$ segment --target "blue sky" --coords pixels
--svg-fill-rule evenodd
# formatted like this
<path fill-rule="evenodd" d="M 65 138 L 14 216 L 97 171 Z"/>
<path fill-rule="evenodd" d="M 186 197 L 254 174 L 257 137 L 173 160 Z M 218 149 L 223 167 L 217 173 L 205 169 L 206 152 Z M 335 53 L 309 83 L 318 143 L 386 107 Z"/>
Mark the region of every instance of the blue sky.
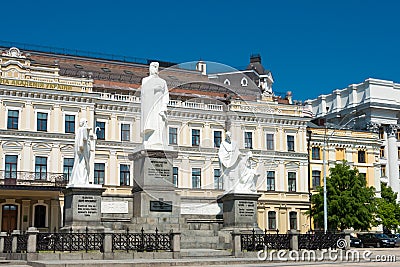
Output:
<path fill-rule="evenodd" d="M 226 64 L 236 68 L 243 68 L 248 64 L 250 54 L 261 53 L 263 66 L 272 71 L 275 81 L 273 89 L 277 92 L 292 91 L 295 99 L 303 100 L 316 97 L 320 94 L 343 88 L 350 84 L 359 83 L 369 77 L 391 80 L 400 82 L 399 62 L 400 58 L 400 24 L 398 16 L 400 9 L 400 1 L 372 1 L 368 0 L 326 1 L 207 1 L 74 1 L 18 1 L 2 6 L 1 18 L 3 23 L 0 33 L 0 40 L 56 47 L 163 60 L 179 63 L 201 59 Z"/>

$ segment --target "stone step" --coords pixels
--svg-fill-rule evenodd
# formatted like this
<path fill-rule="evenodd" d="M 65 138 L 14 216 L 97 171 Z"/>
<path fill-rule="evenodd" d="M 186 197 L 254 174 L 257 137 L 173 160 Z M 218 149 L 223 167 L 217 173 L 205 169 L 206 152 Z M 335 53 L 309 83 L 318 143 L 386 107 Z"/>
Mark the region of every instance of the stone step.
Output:
<path fill-rule="evenodd" d="M 182 249 L 181 252 L 181 257 L 184 258 L 207 258 L 226 257 L 232 257 L 230 251 L 225 250 L 205 249 Z"/>
<path fill-rule="evenodd" d="M 181 243 L 218 243 L 219 241 L 219 237 L 217 236 L 189 236 L 185 237 L 182 237 L 181 239 Z"/>
<path fill-rule="evenodd" d="M 181 235 L 182 237 L 187 236 L 215 236 L 215 234 L 216 234 L 214 230 L 185 230 L 181 232 Z"/>
<path fill-rule="evenodd" d="M 0 259 L 0 266 L 4 266 L 21 267 L 32 267 L 29 265 L 27 265 L 27 262 L 22 260 L 12 260 Z M 3 256 L 2 258 L 4 258 Z"/>

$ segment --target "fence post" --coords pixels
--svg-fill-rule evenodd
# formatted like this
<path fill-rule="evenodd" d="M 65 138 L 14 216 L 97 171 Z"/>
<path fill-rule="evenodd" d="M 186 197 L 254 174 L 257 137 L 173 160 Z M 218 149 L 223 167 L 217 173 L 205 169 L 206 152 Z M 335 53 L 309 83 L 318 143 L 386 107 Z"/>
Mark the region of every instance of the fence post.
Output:
<path fill-rule="evenodd" d="M 235 229 L 231 232 L 232 238 L 232 252 L 233 256 L 238 257 L 239 257 L 242 255 L 241 240 L 241 235 L 240 231 Z"/>
<path fill-rule="evenodd" d="M 4 240 L 7 235 L 7 233 L 5 232 L 0 232 L 0 253 L 3 253 L 4 251 L 4 244 L 5 240 Z"/>
<path fill-rule="evenodd" d="M 30 253 L 35 253 L 37 248 L 36 249 L 37 239 L 37 234 L 40 232 L 34 227 L 29 227 L 27 232 L 28 236 L 27 247 L 27 252 Z"/>
<path fill-rule="evenodd" d="M 181 256 L 180 251 L 181 253 L 181 245 L 180 247 L 181 239 L 181 233 L 179 232 L 172 232 L 172 244 L 173 258 L 180 258 Z"/>
<path fill-rule="evenodd" d="M 299 235 L 299 231 L 297 230 L 289 230 L 290 240 L 290 250 L 297 250 L 295 251 L 299 250 L 299 241 L 298 243 Z"/>
<path fill-rule="evenodd" d="M 346 243 L 346 245 L 344 249 L 347 250 L 351 249 L 350 248 L 350 236 L 353 231 L 351 230 L 344 230 L 345 237 Z"/>
<path fill-rule="evenodd" d="M 105 229 L 104 230 L 104 234 L 103 249 L 103 253 L 111 253 L 112 251 L 112 237 L 113 231 L 111 229 L 107 228 Z"/>
<path fill-rule="evenodd" d="M 17 252 L 18 239 L 18 235 L 20 235 L 20 230 L 13 230 L 12 234 L 11 232 L 12 238 L 12 251 L 10 252 L 15 253 Z"/>

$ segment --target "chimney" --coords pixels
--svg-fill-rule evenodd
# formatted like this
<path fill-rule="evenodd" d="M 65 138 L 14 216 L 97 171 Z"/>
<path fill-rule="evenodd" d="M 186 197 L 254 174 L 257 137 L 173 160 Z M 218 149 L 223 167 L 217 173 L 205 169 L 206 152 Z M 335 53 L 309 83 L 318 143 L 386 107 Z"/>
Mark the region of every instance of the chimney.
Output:
<path fill-rule="evenodd" d="M 260 63 L 261 65 L 261 55 L 259 54 L 252 54 L 250 57 L 250 63 Z"/>
<path fill-rule="evenodd" d="M 203 61 L 201 60 L 197 62 L 196 66 L 196 70 L 200 72 L 201 72 L 202 75 L 206 75 L 207 74 L 206 69 L 206 63 Z"/>

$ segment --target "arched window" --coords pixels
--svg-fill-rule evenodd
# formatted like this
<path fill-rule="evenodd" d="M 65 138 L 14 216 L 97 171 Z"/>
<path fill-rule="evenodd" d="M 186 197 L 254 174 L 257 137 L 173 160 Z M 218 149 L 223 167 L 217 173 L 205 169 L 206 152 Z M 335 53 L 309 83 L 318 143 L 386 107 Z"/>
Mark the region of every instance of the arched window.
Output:
<path fill-rule="evenodd" d="M 248 84 L 248 82 L 246 78 L 244 76 L 241 80 L 241 86 L 246 87 Z"/>
<path fill-rule="evenodd" d="M 230 81 L 227 79 L 225 79 L 224 84 L 226 85 L 230 85 Z"/>
<path fill-rule="evenodd" d="M 34 208 L 34 227 L 41 228 L 45 228 L 46 226 L 46 215 L 47 207 L 44 205 L 36 205 Z"/>

